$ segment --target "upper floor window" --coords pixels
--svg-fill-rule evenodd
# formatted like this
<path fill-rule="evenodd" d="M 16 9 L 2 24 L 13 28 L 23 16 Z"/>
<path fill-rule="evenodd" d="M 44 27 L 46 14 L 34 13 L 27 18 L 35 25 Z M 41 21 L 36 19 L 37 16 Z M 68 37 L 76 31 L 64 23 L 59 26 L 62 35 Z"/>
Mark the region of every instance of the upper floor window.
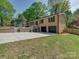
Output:
<path fill-rule="evenodd" d="M 32 25 L 34 25 L 34 22 L 29 23 Z"/>
<path fill-rule="evenodd" d="M 51 22 L 55 22 L 55 16 L 54 16 L 52 17 L 51 18 Z"/>
<path fill-rule="evenodd" d="M 36 21 L 36 25 L 38 25 L 38 21 Z"/>
<path fill-rule="evenodd" d="M 41 22 L 39 23 L 44 23 L 44 19 L 43 19 L 39 21 Z"/>
<path fill-rule="evenodd" d="M 51 22 L 50 16 L 48 19 L 48 22 Z"/>
<path fill-rule="evenodd" d="M 51 17 L 49 17 L 48 20 L 48 22 L 55 22 L 55 16 Z"/>

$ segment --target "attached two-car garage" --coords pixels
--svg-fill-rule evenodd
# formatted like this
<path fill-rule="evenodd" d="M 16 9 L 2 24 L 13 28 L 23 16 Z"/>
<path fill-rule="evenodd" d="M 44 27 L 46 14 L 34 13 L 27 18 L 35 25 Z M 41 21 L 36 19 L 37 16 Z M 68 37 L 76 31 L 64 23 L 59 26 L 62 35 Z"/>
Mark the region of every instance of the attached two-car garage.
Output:
<path fill-rule="evenodd" d="M 56 26 L 48 26 L 48 32 L 52 33 L 56 33 Z M 46 26 L 42 26 L 41 28 L 41 32 L 47 32 L 47 30 Z"/>

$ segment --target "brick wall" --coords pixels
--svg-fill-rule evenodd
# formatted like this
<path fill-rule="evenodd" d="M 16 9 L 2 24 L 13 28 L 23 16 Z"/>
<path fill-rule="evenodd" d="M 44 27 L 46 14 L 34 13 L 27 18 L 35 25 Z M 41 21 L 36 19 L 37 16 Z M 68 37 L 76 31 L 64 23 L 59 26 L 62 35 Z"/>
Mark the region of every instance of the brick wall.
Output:
<path fill-rule="evenodd" d="M 30 29 L 28 28 L 22 28 L 21 27 L 20 32 L 30 32 Z"/>
<path fill-rule="evenodd" d="M 7 29 L 0 29 L 0 33 L 5 33 L 10 32 L 14 32 L 14 29 L 9 29 L 11 28 Z"/>
<path fill-rule="evenodd" d="M 16 32 L 30 32 L 30 29 L 28 28 L 20 28 L 19 31 L 11 28 L 6 28 L 8 29 L 3 28 L 5 29 L 0 29 L 0 33 L 5 33 Z"/>

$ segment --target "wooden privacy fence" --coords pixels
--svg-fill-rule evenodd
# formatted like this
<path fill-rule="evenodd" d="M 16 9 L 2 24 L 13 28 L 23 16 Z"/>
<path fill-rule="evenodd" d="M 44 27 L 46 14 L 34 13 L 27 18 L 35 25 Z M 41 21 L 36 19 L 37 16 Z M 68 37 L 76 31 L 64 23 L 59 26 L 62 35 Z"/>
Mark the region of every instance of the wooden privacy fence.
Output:
<path fill-rule="evenodd" d="M 79 36 L 79 29 L 69 28 L 67 28 L 63 31 L 66 33 L 78 34 Z"/>

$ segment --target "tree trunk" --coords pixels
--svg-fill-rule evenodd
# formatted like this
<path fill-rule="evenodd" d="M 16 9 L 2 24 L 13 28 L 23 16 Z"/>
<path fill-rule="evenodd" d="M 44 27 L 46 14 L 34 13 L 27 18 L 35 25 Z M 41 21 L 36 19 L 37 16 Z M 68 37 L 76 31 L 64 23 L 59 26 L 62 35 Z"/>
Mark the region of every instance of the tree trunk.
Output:
<path fill-rule="evenodd" d="M 3 19 L 1 16 L 1 24 L 0 24 L 3 28 L 4 24 Z"/>

